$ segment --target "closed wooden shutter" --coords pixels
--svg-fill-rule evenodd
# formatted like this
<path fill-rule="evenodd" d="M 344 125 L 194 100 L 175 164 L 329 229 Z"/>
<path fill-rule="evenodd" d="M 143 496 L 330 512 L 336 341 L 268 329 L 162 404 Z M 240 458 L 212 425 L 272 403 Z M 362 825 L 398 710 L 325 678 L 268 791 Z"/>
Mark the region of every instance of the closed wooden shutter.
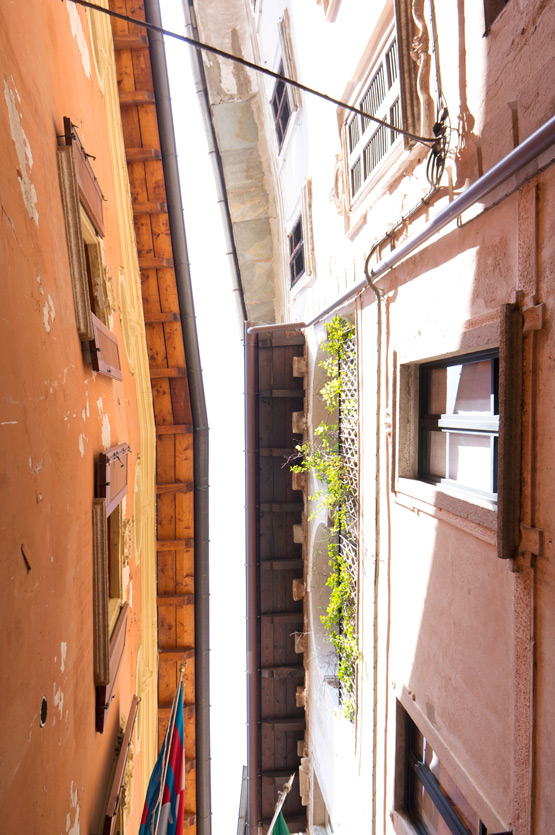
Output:
<path fill-rule="evenodd" d="M 125 443 L 113 447 L 100 454 L 98 463 L 96 492 L 97 498 L 106 498 L 106 517 L 107 519 L 126 494 L 128 489 L 128 454 L 131 448 Z"/>
<path fill-rule="evenodd" d="M 127 720 L 125 732 L 118 755 L 111 787 L 103 827 L 102 835 L 112 835 L 116 822 L 117 815 L 120 804 L 120 799 L 130 748 L 132 736 L 138 709 L 138 698 L 134 694 L 131 704 Z"/>
<path fill-rule="evenodd" d="M 66 146 L 71 146 L 73 155 L 80 200 L 100 237 L 105 237 L 105 230 L 103 216 L 103 195 L 86 153 L 73 126 L 70 118 L 64 116 L 64 137 Z"/>
<path fill-rule="evenodd" d="M 92 318 L 94 338 L 91 344 L 92 367 L 98 372 L 106 375 L 120 381 L 123 379 L 122 374 L 120 354 L 117 339 L 113 333 L 93 314 L 91 314 Z"/>
<path fill-rule="evenodd" d="M 109 641 L 109 673 L 107 683 L 96 686 L 96 729 L 99 734 L 103 732 L 107 713 L 115 694 L 115 685 L 125 649 L 128 613 L 129 613 L 129 605 L 126 601 L 121 608 L 118 620 Z"/>

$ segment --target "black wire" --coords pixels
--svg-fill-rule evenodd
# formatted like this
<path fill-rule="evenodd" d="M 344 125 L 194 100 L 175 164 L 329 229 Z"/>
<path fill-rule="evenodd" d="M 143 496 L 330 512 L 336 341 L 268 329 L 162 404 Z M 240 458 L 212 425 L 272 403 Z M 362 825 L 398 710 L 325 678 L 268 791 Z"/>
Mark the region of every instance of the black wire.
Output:
<path fill-rule="evenodd" d="M 255 71 L 262 73 L 275 79 L 284 82 L 305 92 L 318 97 L 361 116 L 421 144 L 428 146 L 436 141 L 435 138 L 421 137 L 382 120 L 354 106 L 305 85 L 295 80 L 256 64 L 245 59 L 194 39 L 165 29 L 147 21 L 138 19 L 100 6 L 87 0 L 67 0 L 77 4 L 161 34 L 184 42 L 196 48 L 236 62 Z"/>

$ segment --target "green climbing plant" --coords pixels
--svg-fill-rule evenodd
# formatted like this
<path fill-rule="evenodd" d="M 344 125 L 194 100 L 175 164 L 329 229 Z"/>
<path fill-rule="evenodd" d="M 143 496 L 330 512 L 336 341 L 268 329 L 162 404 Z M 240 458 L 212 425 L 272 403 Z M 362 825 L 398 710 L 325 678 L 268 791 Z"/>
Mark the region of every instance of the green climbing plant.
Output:
<path fill-rule="evenodd" d="M 329 415 L 315 428 L 313 441 L 301 444 L 295 447 L 301 462 L 291 465 L 294 472 L 313 472 L 322 486 L 310 499 L 317 505 L 314 515 L 323 508 L 327 510 L 331 523 L 329 530 L 328 554 L 331 571 L 327 581 L 330 590 L 330 601 L 321 619 L 330 640 L 337 652 L 339 664 L 338 675 L 341 684 L 342 700 L 345 716 L 353 722 L 355 715 L 355 696 L 356 666 L 360 658 L 357 636 L 356 611 L 356 591 L 347 561 L 339 545 L 339 536 L 346 526 L 347 507 L 353 498 L 345 470 L 345 463 L 339 450 L 339 424 L 332 419 L 339 407 L 353 408 L 353 402 L 345 404 L 342 398 L 342 378 L 341 369 L 350 358 L 352 326 L 343 318 L 335 317 L 327 326 L 326 340 L 322 346 L 327 356 L 319 364 L 326 371 L 327 379 L 320 392 Z"/>

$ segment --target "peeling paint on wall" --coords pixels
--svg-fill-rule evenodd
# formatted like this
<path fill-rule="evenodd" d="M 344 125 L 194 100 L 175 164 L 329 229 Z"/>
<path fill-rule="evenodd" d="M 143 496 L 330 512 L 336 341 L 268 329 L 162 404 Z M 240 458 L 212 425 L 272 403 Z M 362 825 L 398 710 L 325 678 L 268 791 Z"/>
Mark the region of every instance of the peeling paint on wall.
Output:
<path fill-rule="evenodd" d="M 79 449 L 81 457 L 85 456 L 84 455 L 85 449 L 85 442 L 88 442 L 88 438 L 83 434 L 80 434 L 79 439 Z"/>
<path fill-rule="evenodd" d="M 30 217 L 38 227 L 39 215 L 36 208 L 37 198 L 36 190 L 31 181 L 29 173 L 33 165 L 33 159 L 29 142 L 23 130 L 20 116 L 13 91 L 9 87 L 6 78 L 4 78 L 4 95 L 7 106 L 11 135 L 15 145 L 19 166 L 17 170 L 17 174 L 26 208 Z M 19 95 L 13 84 L 16 93 L 19 101 Z"/>
<path fill-rule="evenodd" d="M 51 331 L 54 321 L 56 315 L 52 297 L 48 294 L 48 301 L 44 304 L 43 309 L 43 317 L 45 329 L 48 333 Z"/>
<path fill-rule="evenodd" d="M 83 28 L 77 7 L 72 3 L 67 3 L 66 6 L 69 15 L 72 33 L 80 53 L 85 74 L 90 80 L 91 76 L 91 64 L 89 52 Z"/>
<path fill-rule="evenodd" d="M 102 442 L 105 449 L 109 448 L 111 444 L 111 430 L 110 423 L 108 415 L 104 415 L 102 423 Z"/>
<path fill-rule="evenodd" d="M 54 697 L 53 701 L 55 707 L 58 707 L 60 714 L 60 720 L 63 716 L 63 709 L 64 695 L 60 687 L 56 692 L 56 687 L 55 682 L 53 686 Z"/>
<path fill-rule="evenodd" d="M 61 642 L 61 672 L 63 673 L 65 668 L 65 664 L 67 651 L 67 642 Z"/>
<path fill-rule="evenodd" d="M 72 780 L 70 792 L 71 806 L 72 810 L 75 810 L 75 819 L 72 825 L 71 821 L 72 814 L 71 810 L 67 815 L 66 820 L 66 831 L 67 835 L 80 835 L 81 831 L 79 817 L 80 819 L 80 808 L 78 804 L 78 789 Z"/>

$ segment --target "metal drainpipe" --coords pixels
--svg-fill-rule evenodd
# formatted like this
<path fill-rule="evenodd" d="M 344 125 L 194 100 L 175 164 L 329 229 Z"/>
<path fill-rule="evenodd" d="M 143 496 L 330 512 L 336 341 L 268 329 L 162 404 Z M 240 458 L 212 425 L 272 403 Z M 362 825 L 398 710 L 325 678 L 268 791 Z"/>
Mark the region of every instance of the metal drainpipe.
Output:
<path fill-rule="evenodd" d="M 247 652 L 247 743 L 249 768 L 248 772 L 247 829 L 248 835 L 258 835 L 259 807 L 258 772 L 259 756 L 259 720 L 258 659 L 259 655 L 257 622 L 258 608 L 257 581 L 258 567 L 258 534 L 257 511 L 258 498 L 257 457 L 257 441 L 256 350 L 257 336 L 248 332 L 249 322 L 245 322 L 245 439 L 246 461 L 246 543 L 247 565 L 247 622 L 246 626 Z"/>
<path fill-rule="evenodd" d="M 211 828 L 209 656 L 209 592 L 208 467 L 209 463 L 208 424 L 186 241 L 180 185 L 164 45 L 161 34 L 149 30 L 149 44 L 154 86 L 174 262 L 179 301 L 193 419 L 194 481 L 194 546 L 195 598 L 195 666 L 197 813 L 197 835 L 210 835 Z M 162 26 L 158 0 L 145 0 L 146 21 Z"/>
<path fill-rule="evenodd" d="M 218 201 L 221 212 L 226 248 L 232 280 L 238 318 L 243 336 L 243 325 L 247 318 L 247 314 L 241 280 L 239 261 L 235 243 L 222 162 L 212 116 L 206 81 L 206 76 L 200 50 L 191 48 L 191 61 L 196 90 L 198 95 L 213 169 Z M 192 0 L 183 0 L 183 6 L 187 35 L 197 40 L 198 36 L 195 13 Z"/>

